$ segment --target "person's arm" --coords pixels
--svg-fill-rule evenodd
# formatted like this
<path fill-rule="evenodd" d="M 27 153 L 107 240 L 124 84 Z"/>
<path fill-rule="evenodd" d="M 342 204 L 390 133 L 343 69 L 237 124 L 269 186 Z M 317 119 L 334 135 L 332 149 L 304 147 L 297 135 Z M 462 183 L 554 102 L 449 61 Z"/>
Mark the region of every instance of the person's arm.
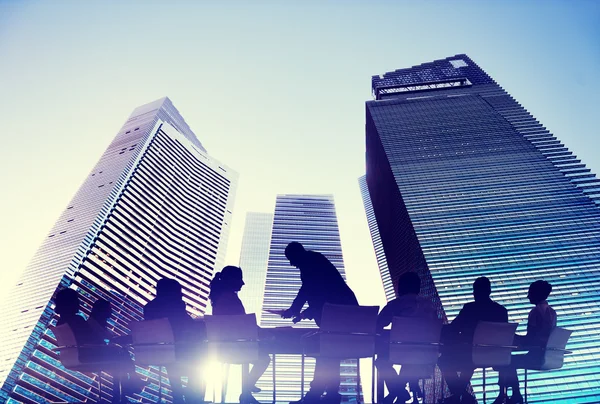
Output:
<path fill-rule="evenodd" d="M 377 318 L 377 330 L 380 331 L 382 330 L 392 322 L 393 314 L 392 310 L 389 304 L 387 304 L 382 310 L 379 314 Z"/>
<path fill-rule="evenodd" d="M 540 324 L 539 312 L 535 308 L 530 311 L 528 316 L 527 325 L 526 335 L 521 337 L 519 340 L 520 345 L 528 346 L 536 344 L 536 339 L 538 331 Z"/>
<path fill-rule="evenodd" d="M 290 308 L 286 310 L 282 313 L 282 317 L 285 318 L 297 317 L 300 313 L 303 307 L 307 300 L 307 296 L 306 291 L 304 286 L 302 286 L 299 291 Z"/>

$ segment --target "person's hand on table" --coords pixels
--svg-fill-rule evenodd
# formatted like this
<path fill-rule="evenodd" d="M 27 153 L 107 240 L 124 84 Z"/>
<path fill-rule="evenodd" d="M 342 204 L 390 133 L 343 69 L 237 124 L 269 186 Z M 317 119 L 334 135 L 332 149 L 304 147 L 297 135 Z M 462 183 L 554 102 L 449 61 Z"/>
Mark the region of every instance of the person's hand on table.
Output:
<path fill-rule="evenodd" d="M 290 309 L 286 309 L 288 310 L 283 310 L 281 313 L 281 317 L 285 319 L 290 318 L 296 318 L 300 315 Z"/>

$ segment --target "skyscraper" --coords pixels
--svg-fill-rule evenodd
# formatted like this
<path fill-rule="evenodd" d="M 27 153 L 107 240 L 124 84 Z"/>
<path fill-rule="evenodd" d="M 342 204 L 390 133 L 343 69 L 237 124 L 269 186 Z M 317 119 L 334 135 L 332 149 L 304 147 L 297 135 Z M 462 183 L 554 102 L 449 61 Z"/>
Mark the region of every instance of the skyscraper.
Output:
<path fill-rule="evenodd" d="M 361 176 L 359 179 L 359 185 L 369 228 L 375 252 L 377 262 L 384 289 L 385 297 L 388 302 L 395 298 L 395 291 L 390 272 L 387 263 L 378 228 L 366 181 L 366 176 Z"/>
<path fill-rule="evenodd" d="M 366 133 L 367 185 L 391 279 L 395 280 L 404 272 L 415 269 L 424 281 L 424 291 L 452 321 L 464 303 L 472 299 L 472 281 L 483 274 L 492 281 L 492 298 L 508 308 L 510 320 L 520 323 L 520 331 L 524 331 L 530 306 L 526 296 L 529 283 L 543 278 L 555 286 L 549 301 L 558 312 L 558 324 L 573 331 L 569 346 L 573 351 L 560 371 L 535 373 L 530 381 L 532 402 L 600 403 L 600 227 L 600 181 L 558 140 L 466 55 L 456 56 L 372 77 L 372 88 L 376 100 L 366 102 Z M 474 388 L 479 391 L 478 379 L 473 379 Z"/>
<path fill-rule="evenodd" d="M 240 266 L 243 271 L 245 285 L 239 293 L 240 298 L 244 304 L 247 313 L 256 313 L 258 321 L 260 321 L 268 260 L 272 226 L 273 222 L 273 214 L 269 213 L 253 212 L 248 212 L 246 218 L 245 226 L 242 241 L 240 257 Z"/>
<path fill-rule="evenodd" d="M 280 310 L 289 308 L 301 286 L 300 271 L 296 268 L 291 266 L 284 253 L 286 245 L 293 241 L 301 242 L 306 249 L 317 251 L 325 255 L 345 278 L 345 272 L 334 200 L 331 195 L 278 195 L 274 215 L 264 295 L 261 325 L 267 327 L 292 326 L 292 321 L 264 311 L 265 309 Z M 295 356 L 278 355 L 276 368 L 277 374 L 277 399 L 283 401 L 297 400 L 301 394 L 300 373 L 300 358 Z M 342 381 L 340 391 L 346 401 L 356 400 L 357 361 L 344 361 L 341 367 Z M 307 360 L 305 387 L 304 391 L 308 391 L 315 360 Z M 303 320 L 293 327 L 316 327 L 313 321 Z M 266 383 L 262 386 L 265 398 L 270 397 L 272 386 Z M 270 366 L 262 380 L 270 380 L 272 370 Z"/>
<path fill-rule="evenodd" d="M 52 349 L 56 344 L 48 326 L 55 323 L 53 296 L 57 288 L 70 287 L 79 291 L 83 313 L 88 314 L 95 299 L 104 298 L 112 302 L 114 313 L 109 325 L 116 334 L 127 334 L 129 321 L 142 319 L 142 307 L 155 296 L 156 281 L 163 277 L 176 278 L 183 286 L 184 299 L 189 313 L 200 316 L 207 305 L 208 285 L 214 268 L 222 265 L 227 241 L 237 180 L 237 174 L 210 157 L 168 98 L 163 98 L 134 110 L 51 230 L 13 290 L 0 320 L 2 331 L 0 335 L 0 402 L 96 401 L 96 379 L 79 373 L 64 370 Z M 147 398 L 156 398 L 158 377 L 154 369 L 139 369 L 151 382 L 141 395 Z"/>

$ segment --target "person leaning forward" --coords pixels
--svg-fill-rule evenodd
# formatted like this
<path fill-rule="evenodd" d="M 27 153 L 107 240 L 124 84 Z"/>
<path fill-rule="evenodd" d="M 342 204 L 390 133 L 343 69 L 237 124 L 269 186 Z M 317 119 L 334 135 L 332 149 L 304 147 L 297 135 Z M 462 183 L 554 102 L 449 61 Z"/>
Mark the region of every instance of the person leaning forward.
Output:
<path fill-rule="evenodd" d="M 322 254 L 314 251 L 306 250 L 299 242 L 291 242 L 286 247 L 285 254 L 291 264 L 300 270 L 302 285 L 290 308 L 284 311 L 282 315 L 283 318 L 293 318 L 295 322 L 305 319 L 314 319 L 316 324 L 320 326 L 323 307 L 326 303 L 348 305 L 359 305 L 356 297 L 334 265 Z M 340 379 L 340 360 L 332 358 L 317 357 L 314 375 L 310 389 L 302 399 L 293 403 L 311 404 L 319 402 L 330 404 L 338 404 L 342 401 L 339 393 Z M 302 312 L 304 303 L 308 303 L 308 308 Z M 321 396 L 325 391 L 326 395 L 321 399 Z"/>

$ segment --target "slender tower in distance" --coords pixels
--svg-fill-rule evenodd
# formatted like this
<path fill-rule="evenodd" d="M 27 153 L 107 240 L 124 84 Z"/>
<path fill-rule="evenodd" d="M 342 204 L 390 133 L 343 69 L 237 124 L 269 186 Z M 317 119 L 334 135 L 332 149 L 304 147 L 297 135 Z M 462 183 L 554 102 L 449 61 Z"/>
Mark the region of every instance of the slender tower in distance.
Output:
<path fill-rule="evenodd" d="M 82 304 L 81 311 L 87 315 L 98 297 L 110 300 L 114 311 L 108 326 L 117 335 L 127 335 L 129 321 L 142 319 L 143 306 L 155 297 L 157 280 L 164 277 L 176 278 L 183 285 L 183 297 L 189 313 L 194 316 L 203 314 L 207 304 L 208 287 L 214 268 L 222 266 L 227 242 L 238 175 L 208 155 L 205 149 L 168 98 L 162 98 L 134 110 L 51 230 L 9 296 L 0 320 L 2 327 L 0 334 L 0 401 L 9 403 L 94 402 L 98 400 L 97 375 L 90 376 L 64 369 L 52 349 L 56 343 L 48 327 L 55 324 L 54 297 L 58 289 L 69 287 L 78 291 Z M 135 399 L 157 399 L 157 369 L 138 369 L 149 383 Z M 111 394 L 108 387 L 102 394 L 106 397 Z"/>
<path fill-rule="evenodd" d="M 375 252 L 376 258 L 382 281 L 386 299 L 388 302 L 392 300 L 396 297 L 395 290 L 387 263 L 378 228 L 366 181 L 366 176 L 359 177 L 359 185 L 364 206 L 369 229 Z"/>
<path fill-rule="evenodd" d="M 245 285 L 239 293 L 240 298 L 244 304 L 247 313 L 256 313 L 257 321 L 260 322 L 268 261 L 272 227 L 273 221 L 273 214 L 269 213 L 255 212 L 247 212 L 246 219 L 242 241 L 240 257 L 240 266 L 243 271 Z"/>
<path fill-rule="evenodd" d="M 600 403 L 600 385 L 598 378 L 600 363 L 600 182 L 580 160 L 466 55 L 462 54 L 372 77 L 374 100 L 366 102 L 366 183 L 390 277 L 394 283 L 405 271 L 418 271 L 423 284 L 422 293 L 432 299 L 445 319 L 452 320 L 464 304 L 472 300 L 472 283 L 478 276 L 487 276 L 492 282 L 492 299 L 507 307 L 510 321 L 520 323 L 519 333 L 524 333 L 531 305 L 527 298 L 528 286 L 542 278 L 554 285 L 549 301 L 558 314 L 558 325 L 573 331 L 568 346 L 574 353 L 567 356 L 563 369 L 537 373 L 528 382 L 534 392 L 529 401 L 539 403 Z M 471 380 L 474 391 L 482 391 L 481 371 Z"/>

